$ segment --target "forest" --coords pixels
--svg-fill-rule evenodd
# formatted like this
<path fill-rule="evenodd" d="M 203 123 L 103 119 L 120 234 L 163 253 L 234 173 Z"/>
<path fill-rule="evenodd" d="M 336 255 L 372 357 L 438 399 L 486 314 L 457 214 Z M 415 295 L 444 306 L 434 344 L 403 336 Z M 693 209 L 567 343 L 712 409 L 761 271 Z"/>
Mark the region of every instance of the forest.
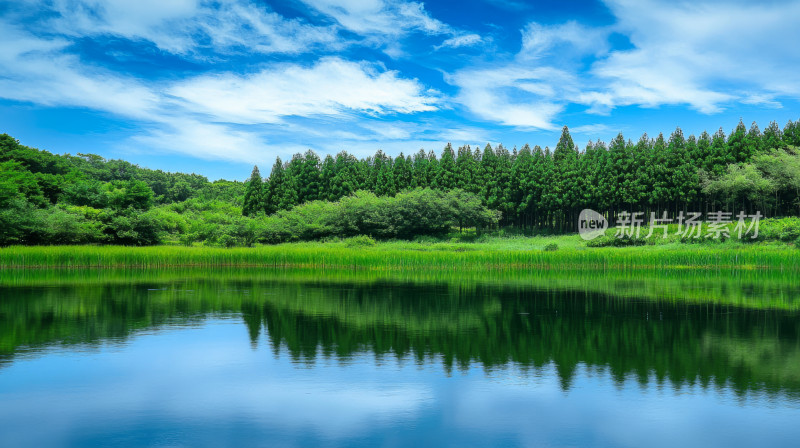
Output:
<path fill-rule="evenodd" d="M 579 212 L 587 207 L 604 213 L 613 225 L 620 212 L 666 212 L 670 218 L 687 211 L 761 212 L 766 217 L 800 216 L 800 120 L 788 122 L 783 129 L 774 121 L 762 132 L 754 122 L 748 130 L 741 120 L 727 136 L 721 127 L 714 135 L 685 136 L 679 127 L 668 138 L 643 135 L 635 142 L 620 134 L 608 143 L 591 140 L 582 151 L 576 146 L 566 126 L 554 148 L 527 145 L 509 150 L 503 146 L 444 148 L 440 155 L 430 150 L 392 157 L 379 150 L 374 156 L 360 159 L 344 151 L 322 158 L 310 150 L 285 162 L 278 158 L 265 179 L 256 166 L 247 182 L 218 180 L 211 183 L 205 176 L 146 169 L 122 160 L 108 160 L 93 154 L 59 155 L 25 146 L 7 134 L 0 135 L 0 245 L 96 244 L 153 245 L 167 242 L 229 247 L 365 235 L 381 239 L 410 239 L 421 236 L 438 236 L 467 228 L 481 230 L 507 228 L 528 232 L 555 233 L 574 232 Z"/>

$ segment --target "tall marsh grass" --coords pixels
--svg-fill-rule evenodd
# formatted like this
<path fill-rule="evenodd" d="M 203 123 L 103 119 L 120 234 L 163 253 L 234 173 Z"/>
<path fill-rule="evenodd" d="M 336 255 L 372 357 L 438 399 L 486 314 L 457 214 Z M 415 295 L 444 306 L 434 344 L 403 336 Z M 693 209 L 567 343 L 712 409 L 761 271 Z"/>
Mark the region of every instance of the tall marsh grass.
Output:
<path fill-rule="evenodd" d="M 446 269 L 487 268 L 497 270 L 508 270 L 530 267 L 545 269 L 581 268 L 626 270 L 633 269 L 677 269 L 688 268 L 717 270 L 724 269 L 734 270 L 767 268 L 800 271 L 800 251 L 789 247 L 752 245 L 748 246 L 671 246 L 576 249 L 551 251 L 533 250 L 504 250 L 484 247 L 480 244 L 458 245 L 451 247 L 431 247 L 408 245 L 397 247 L 390 244 L 350 247 L 340 244 L 289 244 L 251 248 L 229 248 L 159 246 L 153 247 L 90 246 L 39 246 L 33 247 L 13 246 L 0 249 L 0 268 L 29 267 L 145 267 L 149 268 L 179 266 L 251 266 L 379 269 Z"/>

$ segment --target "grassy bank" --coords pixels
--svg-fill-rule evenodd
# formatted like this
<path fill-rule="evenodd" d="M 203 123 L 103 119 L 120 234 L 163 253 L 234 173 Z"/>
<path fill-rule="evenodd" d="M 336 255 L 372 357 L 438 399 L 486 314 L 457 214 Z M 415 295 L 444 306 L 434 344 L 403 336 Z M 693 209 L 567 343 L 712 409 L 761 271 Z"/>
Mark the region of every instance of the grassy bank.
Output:
<path fill-rule="evenodd" d="M 651 246 L 588 248 L 577 235 L 552 237 L 512 238 L 493 238 L 471 243 L 456 241 L 396 241 L 377 243 L 367 237 L 321 243 L 296 243 L 248 248 L 229 248 L 164 246 L 146 247 L 98 246 L 49 246 L 29 247 L 13 246 L 0 249 L 0 267 L 158 267 L 181 266 L 263 266 L 286 267 L 353 268 L 388 270 L 403 269 L 481 269 L 509 270 L 530 267 L 549 269 L 679 269 L 683 268 L 741 270 L 766 268 L 800 271 L 800 251 L 787 244 L 746 244 L 730 242 L 715 245 L 678 243 Z"/>

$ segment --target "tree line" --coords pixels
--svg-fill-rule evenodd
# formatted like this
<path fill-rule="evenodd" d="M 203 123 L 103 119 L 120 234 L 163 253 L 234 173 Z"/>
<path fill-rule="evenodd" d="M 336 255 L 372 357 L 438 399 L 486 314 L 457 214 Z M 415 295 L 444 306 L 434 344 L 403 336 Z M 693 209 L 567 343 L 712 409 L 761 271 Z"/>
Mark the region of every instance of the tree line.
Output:
<path fill-rule="evenodd" d="M 722 131 L 686 137 L 679 128 L 667 138 L 642 136 L 636 143 L 619 135 L 609 143 L 595 140 L 579 151 L 565 126 L 554 149 L 525 146 L 509 150 L 502 145 L 479 148 L 446 146 L 440 155 L 432 151 L 392 157 L 379 150 L 373 157 L 359 159 L 345 151 L 322 158 L 312 151 L 296 155 L 285 163 L 278 158 L 266 179 L 255 167 L 248 182 L 210 181 L 202 175 L 149 170 L 122 160 L 107 160 L 94 154 L 59 155 L 25 146 L 8 134 L 0 134 L 0 245 L 73 244 L 77 243 L 146 245 L 169 241 L 230 246 L 349 235 L 361 233 L 387 238 L 442 234 L 442 226 L 414 227 L 414 222 L 400 223 L 395 215 L 436 217 L 454 227 L 511 226 L 539 231 L 574 231 L 579 211 L 587 207 L 605 213 L 613 225 L 620 211 L 666 212 L 673 217 L 681 211 L 742 210 L 773 217 L 800 215 L 800 121 L 790 122 L 782 130 L 774 121 L 762 132 L 754 123 L 749 130 L 740 122 L 728 136 Z M 352 217 L 355 209 L 371 215 L 372 221 L 361 220 L 357 226 L 343 226 L 342 217 Z M 469 207 L 454 207 L 455 201 Z"/>
<path fill-rule="evenodd" d="M 345 151 L 321 159 L 314 151 L 294 155 L 290 161 L 284 162 L 278 157 L 266 180 L 255 166 L 247 183 L 242 210 L 244 216 L 269 215 L 309 201 L 335 201 L 362 189 L 380 196 L 393 196 L 401 191 L 416 188 L 429 188 L 447 191 L 458 189 L 476 194 L 487 207 L 502 212 L 501 225 L 571 230 L 581 209 L 591 208 L 605 213 L 612 221 L 623 211 L 665 212 L 672 218 L 681 212 L 718 210 L 759 212 L 768 216 L 796 215 L 800 210 L 800 122 L 791 121 L 782 130 L 774 121 L 762 132 L 754 122 L 748 130 L 741 120 L 728 136 L 721 127 L 713 136 L 707 133 L 686 137 L 679 127 L 667 138 L 661 133 L 654 139 L 644 134 L 635 143 L 619 134 L 610 142 L 590 141 L 582 151 L 575 145 L 566 125 L 555 148 L 526 145 L 509 150 L 501 144 L 493 147 L 488 143 L 483 149 L 464 146 L 454 149 L 449 143 L 439 156 L 432 151 L 392 157 L 379 150 L 374 156 L 359 159 Z"/>

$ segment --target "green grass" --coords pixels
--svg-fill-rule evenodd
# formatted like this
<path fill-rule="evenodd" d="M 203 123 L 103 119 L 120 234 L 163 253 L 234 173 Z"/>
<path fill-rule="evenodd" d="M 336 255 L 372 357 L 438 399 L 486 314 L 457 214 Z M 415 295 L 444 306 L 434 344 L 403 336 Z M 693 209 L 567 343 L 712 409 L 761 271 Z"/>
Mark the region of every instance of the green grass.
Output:
<path fill-rule="evenodd" d="M 741 270 L 767 268 L 783 270 L 800 270 L 800 251 L 785 243 L 742 243 L 734 241 L 712 244 L 689 244 L 675 243 L 647 246 L 612 248 L 587 248 L 578 235 L 541 237 L 481 237 L 472 242 L 456 238 L 448 240 L 394 241 L 354 245 L 352 240 L 324 242 L 293 243 L 249 248 L 180 247 L 172 246 L 138 247 L 106 246 L 45 246 L 31 247 L 13 246 L 0 249 L 0 267 L 158 267 L 181 266 L 248 266 L 353 268 L 386 270 L 431 268 L 449 270 L 477 269 L 510 270 L 531 267 L 543 269 L 614 269 L 618 270 L 665 269 L 682 269 Z M 546 251 L 545 246 L 556 244 L 557 249 Z"/>

